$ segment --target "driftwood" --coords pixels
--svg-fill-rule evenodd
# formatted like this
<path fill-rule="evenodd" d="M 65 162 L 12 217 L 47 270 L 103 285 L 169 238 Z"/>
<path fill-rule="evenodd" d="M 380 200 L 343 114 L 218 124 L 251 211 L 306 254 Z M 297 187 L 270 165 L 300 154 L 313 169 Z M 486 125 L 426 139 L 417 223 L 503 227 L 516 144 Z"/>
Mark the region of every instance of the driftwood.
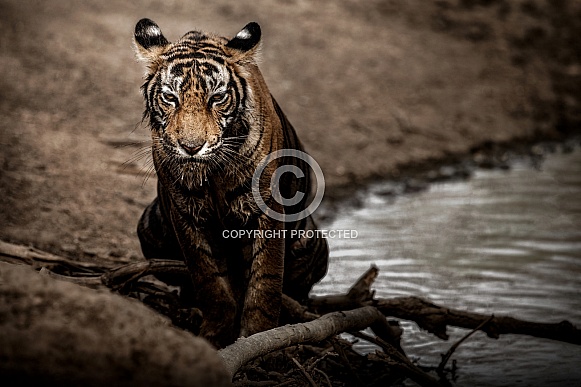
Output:
<path fill-rule="evenodd" d="M 320 342 L 343 332 L 354 330 L 361 330 L 366 328 L 378 319 L 385 319 L 375 307 L 368 306 L 349 311 L 330 313 L 310 322 L 287 325 L 255 334 L 247 338 L 240 338 L 233 344 L 219 351 L 219 355 L 223 358 L 232 376 L 245 364 L 258 357 L 276 350 L 303 343 L 313 343 Z"/>
<path fill-rule="evenodd" d="M 487 323 L 479 329 L 492 338 L 497 338 L 502 334 L 518 334 L 550 339 L 580 345 L 581 341 L 581 331 L 567 320 L 557 323 L 543 323 L 531 322 L 510 317 L 486 315 L 445 308 L 416 297 L 399 297 L 387 300 L 383 299 L 371 302 L 385 315 L 413 321 L 417 323 L 419 327 L 431 333 L 444 340 L 449 339 L 446 330 L 446 326 L 454 326 L 469 329 L 474 329 L 487 320 L 492 319 Z"/>
<path fill-rule="evenodd" d="M 233 376 L 255 358 L 266 358 L 279 350 L 300 345 L 302 350 L 312 352 L 315 360 L 306 360 L 309 365 L 303 366 L 295 355 L 285 355 L 292 368 L 287 374 L 295 372 L 303 377 L 303 383 L 317 386 L 314 375 L 328 385 L 332 385 L 331 377 L 320 367 L 325 363 L 336 364 L 339 368 L 351 370 L 354 384 L 361 383 L 351 364 L 355 356 L 353 351 L 345 352 L 346 343 L 333 337 L 344 332 L 377 345 L 383 350 L 366 356 L 364 360 L 391 369 L 423 386 L 447 385 L 445 365 L 456 348 L 472 334 L 480 329 L 493 339 L 507 333 L 528 335 L 562 341 L 581 345 L 581 332 L 568 321 L 557 323 L 536 323 L 509 317 L 485 315 L 446 308 L 416 297 L 401 297 L 390 299 L 375 299 L 371 286 L 378 273 L 378 268 L 372 265 L 355 283 L 347 294 L 312 297 L 306 306 L 284 295 L 282 307 L 286 322 L 292 323 L 239 340 L 218 352 Z M 27 247 L 15 245 L 0 241 L 0 260 L 11 263 L 31 265 L 45 275 L 89 287 L 106 287 L 140 299 L 172 319 L 177 326 L 194 331 L 201 318 L 195 309 L 184 307 L 173 290 L 150 275 L 157 274 L 188 275 L 185 265 L 181 261 L 159 260 L 144 261 L 121 265 L 110 262 L 104 264 L 82 263 Z M 399 345 L 401 330 L 395 321 L 389 322 L 385 316 L 414 321 L 422 328 L 444 340 L 449 339 L 446 331 L 447 325 L 471 329 L 470 333 L 453 345 L 435 370 L 439 376 L 439 380 L 419 368 L 409 360 Z M 283 375 L 278 372 L 263 370 L 264 375 L 280 379 Z M 359 332 L 370 326 L 376 336 Z M 306 345 L 326 342 L 326 349 Z M 274 385 L 267 380 L 262 380 L 259 385 Z M 337 355 L 341 362 L 330 358 L 329 353 Z M 242 385 L 253 385 L 252 381 L 244 379 Z"/>

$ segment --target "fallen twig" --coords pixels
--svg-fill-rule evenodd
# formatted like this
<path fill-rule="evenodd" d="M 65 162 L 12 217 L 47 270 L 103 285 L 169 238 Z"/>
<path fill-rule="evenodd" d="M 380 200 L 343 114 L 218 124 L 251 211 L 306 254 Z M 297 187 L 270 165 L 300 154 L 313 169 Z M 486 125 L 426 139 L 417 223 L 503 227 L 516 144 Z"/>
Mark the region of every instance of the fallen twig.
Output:
<path fill-rule="evenodd" d="M 485 321 L 484 321 L 470 332 L 464 336 L 453 345 L 449 349 L 446 354 L 442 356 L 442 359 L 436 370 L 439 375 L 442 375 L 446 364 L 454 352 L 458 347 L 462 343 L 466 340 L 477 331 L 482 329 L 485 325 L 489 323 L 494 319 L 494 315 L 492 315 Z"/>
<path fill-rule="evenodd" d="M 52 278 L 77 284 L 83 286 L 93 288 L 101 287 L 104 285 L 102 279 L 102 275 L 78 276 L 69 276 L 58 274 L 49 270 L 48 268 L 42 267 L 39 272 L 41 274 Z"/>
<path fill-rule="evenodd" d="M 291 361 L 294 363 L 302 374 L 307 380 L 311 386 L 312 387 L 318 387 L 318 386 L 311 376 L 300 363 L 297 359 L 291 356 L 290 357 Z"/>

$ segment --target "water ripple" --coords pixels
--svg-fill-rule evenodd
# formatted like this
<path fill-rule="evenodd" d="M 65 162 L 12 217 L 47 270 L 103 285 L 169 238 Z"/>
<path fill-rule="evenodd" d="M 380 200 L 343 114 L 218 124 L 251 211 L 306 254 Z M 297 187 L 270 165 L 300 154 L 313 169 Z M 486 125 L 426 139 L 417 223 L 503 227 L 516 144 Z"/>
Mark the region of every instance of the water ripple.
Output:
<path fill-rule="evenodd" d="M 478 171 L 472 179 L 462 182 L 434 184 L 425 192 L 408 196 L 386 197 L 379 194 L 389 188 L 389 184 L 372 186 L 362 208 L 339 216 L 325 229 L 357 229 L 359 238 L 347 240 L 329 239 L 331 253 L 329 273 L 313 290 L 314 294 L 344 293 L 373 262 L 380 268 L 380 275 L 374 284 L 378 297 L 418 296 L 449 307 L 487 314 L 505 315 L 543 322 L 558 322 L 564 319 L 581 326 L 581 150 L 569 154 L 551 154 L 537 171 L 524 164 L 515 166 L 512 171 Z M 496 341 L 478 333 L 460 347 L 454 356 L 460 367 L 458 385 L 482 386 L 497 385 L 498 375 L 502 375 L 504 385 L 518 386 L 539 385 L 578 385 L 581 378 L 581 347 L 523 336 L 507 335 Z M 466 330 L 450 328 L 451 341 L 444 342 L 419 329 L 414 322 L 403 321 L 404 332 L 403 345 L 409 355 L 420 359 L 420 363 L 435 365 L 453 342 L 464 335 Z M 373 349 L 364 345 L 362 351 Z"/>

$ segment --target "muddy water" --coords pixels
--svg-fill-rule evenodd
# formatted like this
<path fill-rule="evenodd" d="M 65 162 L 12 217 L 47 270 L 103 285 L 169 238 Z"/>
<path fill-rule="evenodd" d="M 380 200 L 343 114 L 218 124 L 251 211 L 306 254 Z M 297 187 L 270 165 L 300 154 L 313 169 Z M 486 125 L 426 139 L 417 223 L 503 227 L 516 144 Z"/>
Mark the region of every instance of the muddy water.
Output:
<path fill-rule="evenodd" d="M 354 229 L 359 233 L 356 239 L 329 239 L 331 251 L 330 267 L 327 276 L 314 288 L 315 295 L 346 291 L 358 276 L 374 262 L 381 270 L 374 286 L 378 297 L 419 296 L 445 306 L 487 314 L 504 315 L 540 322 L 558 322 L 565 319 L 581 327 L 581 150 L 577 147 L 572 153 L 560 150 L 547 156 L 545 161 L 535 168 L 526 160 L 516 161 L 510 170 L 479 170 L 469 180 L 433 184 L 426 190 L 419 193 L 393 197 L 384 193 L 394 191 L 390 183 L 373 185 L 364 195 L 362 207 L 339 215 L 330 223 L 322 226 L 328 229 Z M 527 336 L 509 335 L 493 340 L 478 332 L 460 346 L 451 359 L 457 359 L 458 368 L 456 386 L 581 386 L 581 347 Z M 450 340 L 445 342 L 419 329 L 414 323 L 404 321 L 403 346 L 407 354 L 423 365 L 437 365 L 442 354 L 458 339 L 468 332 L 462 329 L 449 329 Z"/>

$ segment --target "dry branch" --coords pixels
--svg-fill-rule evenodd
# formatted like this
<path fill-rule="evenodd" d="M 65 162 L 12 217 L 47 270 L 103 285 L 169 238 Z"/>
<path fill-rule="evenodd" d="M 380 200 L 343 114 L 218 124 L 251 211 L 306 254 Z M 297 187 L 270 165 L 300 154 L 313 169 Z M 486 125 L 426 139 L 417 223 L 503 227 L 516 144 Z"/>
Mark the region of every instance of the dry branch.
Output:
<path fill-rule="evenodd" d="M 307 380 L 311 386 L 312 387 L 318 387 L 314 380 L 313 380 L 311 376 L 300 363 L 296 358 L 292 357 L 290 358 Z"/>
<path fill-rule="evenodd" d="M 276 350 L 303 343 L 316 343 L 346 331 L 353 331 L 365 329 L 377 320 L 386 318 L 375 308 L 368 306 L 349 311 L 329 313 L 316 320 L 310 322 L 288 325 L 255 334 L 246 338 L 240 338 L 236 342 L 218 352 L 233 377 L 240 367 L 252 360 Z"/>
<path fill-rule="evenodd" d="M 323 296 L 312 296 L 309 300 L 308 307 L 318 313 L 323 314 L 327 312 L 339 310 L 352 309 L 364 305 L 364 303 L 373 299 L 374 294 L 370 288 L 372 284 L 377 277 L 379 270 L 376 265 L 372 265 L 356 282 L 350 289 L 347 294 Z"/>
<path fill-rule="evenodd" d="M 456 310 L 439 306 L 416 297 L 399 297 L 391 299 L 382 299 L 369 303 L 375 306 L 385 315 L 415 321 L 422 328 L 442 339 L 447 340 L 446 326 L 454 326 L 469 329 L 474 329 L 491 317 L 487 315 Z M 572 324 L 566 320 L 558 323 L 543 323 L 531 322 L 510 317 L 496 316 L 480 329 L 492 338 L 497 338 L 502 334 L 520 334 L 566 342 L 579 345 L 581 341 L 581 331 Z"/>

